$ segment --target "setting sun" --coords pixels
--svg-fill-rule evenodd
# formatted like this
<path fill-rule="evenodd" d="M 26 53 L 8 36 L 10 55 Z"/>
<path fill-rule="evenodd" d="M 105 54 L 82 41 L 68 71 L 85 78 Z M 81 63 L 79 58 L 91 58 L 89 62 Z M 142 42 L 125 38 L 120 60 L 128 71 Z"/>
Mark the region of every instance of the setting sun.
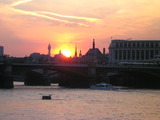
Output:
<path fill-rule="evenodd" d="M 71 51 L 68 49 L 64 49 L 61 51 L 64 56 L 69 57 L 71 56 Z"/>

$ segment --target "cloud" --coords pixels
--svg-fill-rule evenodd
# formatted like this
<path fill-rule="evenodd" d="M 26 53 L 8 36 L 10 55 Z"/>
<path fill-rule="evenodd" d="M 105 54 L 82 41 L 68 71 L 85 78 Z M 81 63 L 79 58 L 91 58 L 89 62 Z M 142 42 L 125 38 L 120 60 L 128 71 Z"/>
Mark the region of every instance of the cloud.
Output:
<path fill-rule="evenodd" d="M 53 12 L 43 11 L 29 11 L 16 8 L 16 6 L 29 2 L 34 1 L 32 0 L 22 0 L 15 2 L 9 5 L 11 6 L 9 7 L 13 8 L 11 9 L 18 13 L 24 15 L 22 14 L 27 15 L 29 15 L 38 17 L 43 18 L 50 20 L 57 21 L 63 23 L 70 24 L 72 25 L 66 25 L 69 26 L 73 26 L 77 25 L 87 27 L 89 26 L 89 22 L 96 23 L 100 22 L 98 23 L 100 23 L 101 20 L 97 18 L 83 17 L 75 16 L 71 16 L 59 14 Z"/>
<path fill-rule="evenodd" d="M 21 1 L 17 1 L 11 4 L 10 6 L 14 7 L 19 5 L 25 3 L 32 1 L 33 0 L 19 0 Z"/>
<path fill-rule="evenodd" d="M 103 47 L 105 46 L 105 42 L 104 38 L 110 38 L 111 35 L 115 39 L 122 38 L 145 39 L 160 39 L 159 31 L 160 26 L 159 21 L 160 15 L 159 13 L 160 9 L 159 5 L 160 1 L 158 0 L 149 1 L 143 0 L 136 0 L 132 1 L 128 0 L 127 1 L 123 0 L 100 0 L 60 0 L 0 0 L 0 41 L 2 45 L 5 44 L 5 48 L 10 52 L 6 53 L 13 54 L 17 54 L 21 50 L 18 46 L 22 45 L 26 49 L 30 52 L 37 47 L 37 52 L 43 48 L 45 43 L 47 47 L 49 41 L 54 45 L 53 49 L 59 48 L 64 45 L 73 45 L 78 42 L 78 48 L 82 49 L 83 53 L 89 48 L 91 47 L 90 42 L 92 42 L 92 38 L 95 38 L 98 46 L 99 43 Z M 8 50 L 14 48 L 15 52 L 10 51 Z M 110 42 L 110 39 L 105 40 Z M 20 54 L 23 55 L 23 53 Z"/>
<path fill-rule="evenodd" d="M 81 17 L 77 16 L 71 16 L 63 15 L 51 12 L 47 12 L 41 11 L 43 12 L 39 12 L 39 13 L 51 15 L 60 17 L 65 18 L 69 18 L 74 19 L 83 20 L 91 22 L 100 22 L 101 20 L 97 18 Z"/>
<path fill-rule="evenodd" d="M 19 9 L 14 9 L 15 11 L 22 14 L 35 16 L 48 19 L 50 20 L 59 21 L 60 22 L 73 24 L 76 23 L 74 24 L 84 25 L 85 27 L 85 24 L 78 23 L 72 22 L 65 20 L 59 19 L 45 15 L 34 12 L 21 10 Z M 87 25 L 86 24 L 86 26 L 87 26 Z"/>

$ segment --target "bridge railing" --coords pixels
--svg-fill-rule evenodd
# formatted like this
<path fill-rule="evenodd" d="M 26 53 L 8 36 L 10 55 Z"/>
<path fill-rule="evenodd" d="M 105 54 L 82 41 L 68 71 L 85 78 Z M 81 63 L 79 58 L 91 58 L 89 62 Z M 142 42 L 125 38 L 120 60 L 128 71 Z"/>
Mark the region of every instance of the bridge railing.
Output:
<path fill-rule="evenodd" d="M 133 68 L 159 68 L 160 70 L 160 65 L 158 64 L 148 64 L 143 63 L 139 64 L 96 64 L 93 66 L 98 67 L 102 67 L 100 68 L 108 67 L 117 68 L 115 67 L 120 68 L 130 68 L 128 67 Z M 53 66 L 58 67 L 64 67 L 62 66 L 67 67 L 87 67 L 91 66 L 87 64 L 71 63 L 65 63 L 51 64 L 47 63 L 49 64 L 37 64 L 21 63 L 13 63 L 10 65 L 17 66 L 30 66 L 35 67 L 33 66 L 38 67 L 55 67 Z M 4 65 L 4 63 L 0 63 L 0 66 Z"/>

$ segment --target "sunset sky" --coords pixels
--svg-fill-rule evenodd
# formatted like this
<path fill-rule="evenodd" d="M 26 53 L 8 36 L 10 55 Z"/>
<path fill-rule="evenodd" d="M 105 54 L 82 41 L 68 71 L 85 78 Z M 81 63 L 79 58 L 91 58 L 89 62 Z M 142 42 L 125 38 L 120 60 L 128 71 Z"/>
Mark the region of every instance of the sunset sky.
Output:
<path fill-rule="evenodd" d="M 47 49 L 49 42 L 52 47 L 52 56 L 60 51 L 58 50 L 69 49 L 74 52 L 75 45 L 78 47 L 78 53 L 80 49 L 84 55 L 88 49 L 92 47 L 92 43 L 93 37 L 96 41 L 96 45 L 101 51 L 104 47 L 108 50 L 108 46 L 111 41 L 111 35 L 113 39 L 127 39 L 131 38 L 134 40 L 160 40 L 160 0 L 0 0 L 0 46 L 4 46 L 5 54 L 12 56 L 21 57 L 28 56 L 34 52 L 38 52 L 42 54 L 47 54 Z"/>

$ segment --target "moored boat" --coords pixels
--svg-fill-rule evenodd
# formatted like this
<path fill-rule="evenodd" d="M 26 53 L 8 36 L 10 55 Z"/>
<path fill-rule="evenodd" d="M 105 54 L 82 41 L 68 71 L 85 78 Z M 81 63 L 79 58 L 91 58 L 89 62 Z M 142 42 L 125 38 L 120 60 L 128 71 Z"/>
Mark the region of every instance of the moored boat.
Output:
<path fill-rule="evenodd" d="M 51 95 L 47 95 L 49 96 L 42 96 L 42 99 L 45 100 L 51 100 Z"/>

